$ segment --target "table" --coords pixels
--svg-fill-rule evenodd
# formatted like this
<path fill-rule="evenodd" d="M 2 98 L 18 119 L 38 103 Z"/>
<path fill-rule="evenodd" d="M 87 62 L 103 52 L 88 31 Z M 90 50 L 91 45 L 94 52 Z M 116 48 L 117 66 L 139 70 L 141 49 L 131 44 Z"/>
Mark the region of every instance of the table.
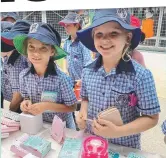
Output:
<path fill-rule="evenodd" d="M 42 137 L 46 139 L 52 143 L 51 146 L 52 149 L 51 150 L 47 155 L 46 158 L 58 158 L 58 155 L 60 151 L 62 146 L 54 141 L 50 135 L 50 131 L 51 125 L 52 124 L 44 123 L 43 128 L 37 135 Z M 19 131 L 11 133 L 9 137 L 1 140 L 1 158 L 19 158 L 13 154 L 15 153 L 10 152 L 10 147 L 13 142 L 17 138 L 23 134 L 24 134 L 23 132 Z M 125 158 L 128 153 L 130 152 L 134 152 L 146 157 L 147 158 L 164 158 L 164 157 L 157 154 L 153 154 L 142 151 L 136 149 L 125 147 L 115 145 L 111 144 L 110 143 L 110 148 L 114 151 L 120 152 L 121 158 Z M 72 138 L 78 135 L 78 131 L 77 131 L 70 129 L 66 129 L 66 136 L 68 137 L 72 137 Z"/>

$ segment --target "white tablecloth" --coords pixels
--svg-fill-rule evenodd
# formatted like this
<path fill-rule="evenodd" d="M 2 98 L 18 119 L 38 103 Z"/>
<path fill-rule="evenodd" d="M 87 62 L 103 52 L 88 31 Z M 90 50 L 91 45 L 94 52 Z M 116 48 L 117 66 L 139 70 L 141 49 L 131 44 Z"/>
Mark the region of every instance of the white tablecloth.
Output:
<path fill-rule="evenodd" d="M 46 139 L 52 143 L 51 148 L 52 148 L 51 150 L 46 157 L 47 158 L 58 158 L 58 155 L 61 149 L 61 145 L 60 145 L 54 141 L 50 135 L 50 130 L 51 124 L 47 124 L 45 123 L 41 132 L 40 131 L 37 135 L 41 136 L 41 137 Z M 13 142 L 17 138 L 23 134 L 23 132 L 19 131 L 11 133 L 9 137 L 1 140 L 1 158 L 19 158 L 16 156 L 11 152 L 10 151 L 10 147 Z M 152 154 L 142 151 L 130 148 L 119 146 L 118 146 L 111 144 L 110 146 L 113 151 L 116 151 L 120 153 L 122 158 L 126 157 L 128 153 L 133 152 L 134 152 L 146 157 L 147 158 L 165 158 L 157 154 Z M 69 137 L 75 137 L 78 133 L 78 131 L 75 131 L 70 129 L 66 129 L 66 136 Z"/>

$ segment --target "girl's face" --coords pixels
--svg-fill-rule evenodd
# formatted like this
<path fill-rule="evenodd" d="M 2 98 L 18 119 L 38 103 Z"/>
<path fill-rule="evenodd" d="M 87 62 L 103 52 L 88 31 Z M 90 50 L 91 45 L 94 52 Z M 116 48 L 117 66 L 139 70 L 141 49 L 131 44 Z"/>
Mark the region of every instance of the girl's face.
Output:
<path fill-rule="evenodd" d="M 34 65 L 38 65 L 47 66 L 51 56 L 53 56 L 55 51 L 51 46 L 52 45 L 48 45 L 41 42 L 37 40 L 33 39 L 28 39 L 27 46 L 27 52 L 29 61 Z"/>
<path fill-rule="evenodd" d="M 64 28 L 65 28 L 66 33 L 69 35 L 73 35 L 78 31 L 79 25 L 80 24 L 65 24 Z"/>
<path fill-rule="evenodd" d="M 93 29 L 93 33 L 94 43 L 96 50 L 104 57 L 117 57 L 121 56 L 123 50 L 126 45 L 130 43 L 132 37 L 132 33 L 129 32 L 121 27 L 117 22 L 112 22 L 112 21 L 104 24 Z"/>
<path fill-rule="evenodd" d="M 7 17 L 6 19 L 5 17 L 5 21 L 9 21 L 10 22 L 15 23 L 16 20 L 11 17 Z"/>

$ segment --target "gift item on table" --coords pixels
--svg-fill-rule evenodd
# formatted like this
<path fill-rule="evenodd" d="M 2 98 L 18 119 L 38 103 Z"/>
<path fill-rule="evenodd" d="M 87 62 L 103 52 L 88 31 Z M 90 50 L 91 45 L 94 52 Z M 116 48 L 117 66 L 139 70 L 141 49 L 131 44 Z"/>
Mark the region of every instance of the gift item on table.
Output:
<path fill-rule="evenodd" d="M 51 142 L 48 141 L 38 136 L 29 136 L 29 138 L 22 143 L 21 146 L 22 148 L 26 150 L 33 155 L 39 158 L 44 158 L 48 153 L 51 149 Z"/>
<path fill-rule="evenodd" d="M 29 152 L 22 148 L 21 145 L 22 143 L 26 141 L 29 137 L 29 135 L 27 134 L 23 134 L 21 137 L 17 138 L 13 144 L 11 146 L 10 151 L 11 151 L 17 155 L 17 156 L 22 157 L 23 157 L 29 153 Z"/>
<path fill-rule="evenodd" d="M 3 117 L 1 117 L 1 138 L 5 138 L 9 137 L 9 133 L 12 132 L 18 131 L 20 126 L 20 123 L 10 119 Z"/>
<path fill-rule="evenodd" d="M 65 140 L 63 144 L 62 148 L 59 154 L 58 158 L 79 158 L 80 156 L 81 148 L 82 144 L 82 140 L 81 139 L 69 138 L 65 138 Z"/>
<path fill-rule="evenodd" d="M 94 136 L 90 136 L 86 138 L 85 138 L 82 145 L 81 158 L 97 158 L 95 157 L 100 158 L 108 158 L 108 144 L 107 140 L 104 139 L 100 137 Z"/>
<path fill-rule="evenodd" d="M 20 130 L 19 129 L 19 127 L 11 127 L 1 124 L 1 133 L 8 133 L 16 131 Z"/>
<path fill-rule="evenodd" d="M 64 141 L 65 135 L 66 122 L 64 122 L 56 115 L 55 114 L 53 121 L 51 129 L 51 135 L 55 141 L 59 142 L 57 143 L 62 143 Z"/>
<path fill-rule="evenodd" d="M 106 109 L 98 114 L 98 118 L 99 116 L 100 118 L 105 120 L 110 121 L 116 125 L 119 126 L 123 125 L 123 120 L 122 119 L 119 111 L 116 107 L 112 106 L 110 108 Z"/>
<path fill-rule="evenodd" d="M 38 133 L 43 127 L 43 121 L 42 114 L 36 115 L 36 116 L 29 114 L 21 113 L 20 116 L 20 120 L 21 130 L 22 132 L 34 135 Z"/>
<path fill-rule="evenodd" d="M 109 157 L 110 158 L 120 158 L 120 157 L 119 153 L 115 152 L 113 152 L 113 151 L 109 149 L 108 151 Z"/>
<path fill-rule="evenodd" d="M 145 158 L 145 157 L 135 153 L 132 152 L 128 154 L 127 158 Z"/>
<path fill-rule="evenodd" d="M 1 133 L 1 139 L 8 138 L 9 137 L 9 133 Z"/>
<path fill-rule="evenodd" d="M 22 158 L 23 157 L 28 154 L 29 154 L 29 152 L 21 147 L 22 142 L 21 144 L 21 142 L 16 142 L 11 146 L 10 151 L 11 151 L 17 155 L 18 156 Z"/>
<path fill-rule="evenodd" d="M 99 114 L 98 112 L 97 119 L 98 117 L 100 118 L 104 120 L 105 120 L 109 121 L 118 126 L 119 126 L 123 125 L 123 121 L 120 114 L 119 110 L 114 106 L 112 106 L 108 108 L 103 111 L 102 110 Z M 90 125 L 92 124 L 93 120 L 88 118 L 87 120 L 86 120 L 89 125 L 90 129 L 91 127 Z"/>
<path fill-rule="evenodd" d="M 30 153 L 26 155 L 22 158 L 38 158 Z"/>
<path fill-rule="evenodd" d="M 9 110 L 3 109 L 1 107 L 2 114 L 1 112 L 2 115 L 0 116 L 7 118 L 8 118 L 17 122 L 21 121 L 20 120 L 20 117 L 19 119 L 20 115 L 17 113 Z"/>
<path fill-rule="evenodd" d="M 5 125 L 9 127 L 20 127 L 20 123 L 10 119 L 9 118 L 1 117 L 1 124 Z"/>

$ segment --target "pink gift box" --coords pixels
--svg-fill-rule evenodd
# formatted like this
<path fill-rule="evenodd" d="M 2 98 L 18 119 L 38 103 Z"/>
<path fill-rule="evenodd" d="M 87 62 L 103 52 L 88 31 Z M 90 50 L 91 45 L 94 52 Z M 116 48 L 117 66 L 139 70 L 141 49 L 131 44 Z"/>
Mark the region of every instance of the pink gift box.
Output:
<path fill-rule="evenodd" d="M 19 130 L 19 127 L 11 127 L 1 124 L 1 133 L 7 133 L 17 131 Z"/>
<path fill-rule="evenodd" d="M 20 123 L 10 119 L 3 117 L 1 118 L 1 122 L 3 125 L 7 125 L 9 127 L 20 127 Z"/>
<path fill-rule="evenodd" d="M 59 142 L 57 143 L 62 143 L 64 141 L 65 135 L 65 131 L 66 123 L 62 121 L 59 117 L 55 115 L 53 121 L 51 131 L 51 135 L 55 141 Z"/>

